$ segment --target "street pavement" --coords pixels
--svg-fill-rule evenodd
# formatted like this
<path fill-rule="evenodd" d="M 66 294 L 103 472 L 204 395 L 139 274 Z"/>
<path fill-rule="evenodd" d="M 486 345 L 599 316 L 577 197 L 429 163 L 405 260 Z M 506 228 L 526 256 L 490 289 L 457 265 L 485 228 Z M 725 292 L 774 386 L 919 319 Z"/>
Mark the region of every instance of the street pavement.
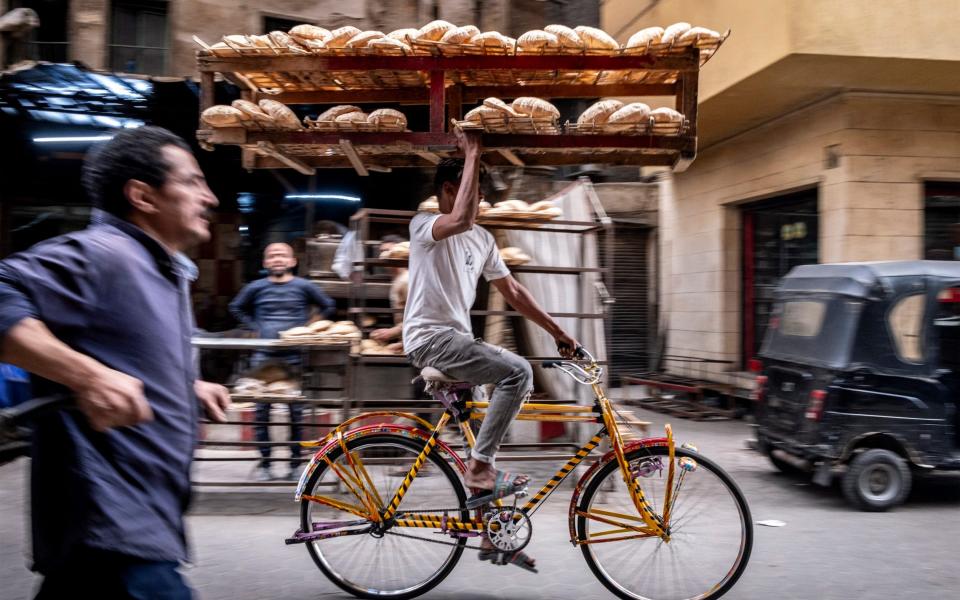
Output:
<path fill-rule="evenodd" d="M 755 526 L 754 552 L 745 574 L 726 599 L 935 599 L 956 597 L 960 591 L 960 572 L 957 568 L 960 532 L 960 478 L 940 476 L 917 482 L 906 505 L 890 513 L 865 513 L 849 509 L 836 486 L 826 489 L 810 484 L 807 478 L 781 475 L 763 457 L 744 447 L 751 431 L 743 421 L 696 422 L 675 418 L 670 420 L 679 441 L 690 441 L 729 472 L 745 492 L 755 519 L 785 521 L 784 527 Z M 288 490 L 247 491 L 218 488 L 201 493 L 187 521 L 196 561 L 184 572 L 200 598 L 241 600 L 350 598 L 323 577 L 302 546 L 286 546 L 282 541 L 298 527 L 297 509 Z M 526 551 L 538 560 L 539 575 L 510 566 L 496 566 L 479 562 L 468 550 L 450 576 L 424 599 L 492 600 L 499 599 L 598 599 L 614 597 L 592 576 L 579 550 L 569 544 L 566 517 L 570 488 L 564 485 L 534 518 L 534 536 Z M 19 460 L 0 469 L 0 600 L 29 598 L 37 579 L 26 569 L 27 533 L 24 486 L 27 463 Z M 666 419 L 663 415 L 638 411 L 638 416 L 653 422 L 652 434 L 657 435 Z M 539 465 L 531 469 L 539 475 L 548 477 L 554 468 Z M 521 465 L 510 464 L 511 470 L 520 470 Z"/>

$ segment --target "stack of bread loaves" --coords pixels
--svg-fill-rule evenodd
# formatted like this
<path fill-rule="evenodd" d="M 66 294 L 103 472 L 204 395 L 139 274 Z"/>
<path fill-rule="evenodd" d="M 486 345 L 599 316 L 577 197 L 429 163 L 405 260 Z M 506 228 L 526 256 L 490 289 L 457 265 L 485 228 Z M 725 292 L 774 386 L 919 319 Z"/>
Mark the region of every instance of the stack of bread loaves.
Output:
<path fill-rule="evenodd" d="M 485 130 L 496 132 L 535 133 L 558 132 L 556 125 L 560 115 L 559 111 L 552 103 L 537 97 L 518 97 L 509 105 L 498 98 L 490 97 L 485 99 L 481 105 L 468 112 L 459 124 L 469 127 L 481 127 Z"/>
<path fill-rule="evenodd" d="M 257 104 L 244 100 L 235 100 L 230 106 L 222 105 L 217 105 L 207 108 L 201 115 L 201 121 L 212 127 L 242 127 L 262 129 L 291 130 L 301 130 L 302 126 L 299 119 L 291 109 L 282 103 L 269 99 L 263 99 Z"/>
<path fill-rule="evenodd" d="M 340 321 L 334 322 L 326 320 L 322 320 L 303 327 L 296 327 L 279 332 L 280 339 L 305 343 L 313 342 L 320 343 L 359 339 L 360 331 L 352 321 Z"/>
<path fill-rule="evenodd" d="M 553 201 L 545 200 L 530 204 L 520 200 L 507 200 L 495 204 L 491 210 L 487 211 L 484 216 L 491 217 L 514 217 L 528 219 L 553 219 L 562 216 L 563 212 Z"/>
<path fill-rule="evenodd" d="M 417 208 L 417 212 L 439 212 L 439 204 L 436 196 L 430 196 L 419 204 Z M 480 215 L 484 214 L 493 207 L 486 201 L 480 201 L 478 206 Z"/>
<path fill-rule="evenodd" d="M 391 356 L 402 355 L 404 352 L 402 342 L 396 342 L 388 344 L 384 344 L 374 339 L 364 339 L 360 341 L 359 349 L 361 354 L 374 355 L 384 355 Z"/>
<path fill-rule="evenodd" d="M 387 250 L 380 253 L 379 258 L 384 259 L 400 259 L 405 260 L 409 258 L 410 248 L 410 243 L 407 241 L 394 244 Z"/>
<path fill-rule="evenodd" d="M 522 265 L 528 263 L 533 259 L 518 247 L 504 247 L 499 250 L 500 256 L 507 265 L 512 266 Z"/>
<path fill-rule="evenodd" d="M 387 108 L 375 110 L 368 114 L 363 112 L 359 107 L 351 105 L 339 105 L 326 110 L 314 119 L 307 118 L 305 122 L 310 128 L 323 130 L 374 131 L 406 131 L 407 123 L 406 117 L 402 112 Z"/>
<path fill-rule="evenodd" d="M 632 35 L 623 46 L 627 52 L 661 52 L 666 50 L 686 48 L 692 46 L 699 48 L 705 48 L 718 45 L 723 36 L 718 32 L 704 27 L 694 27 L 685 22 L 677 22 L 665 28 L 656 26 L 643 28 Z"/>
<path fill-rule="evenodd" d="M 579 116 L 577 123 L 577 131 L 581 133 L 633 133 L 638 134 L 651 133 L 663 135 L 676 135 L 680 133 L 684 122 L 684 116 L 676 110 L 664 107 L 651 110 L 647 104 L 640 102 L 634 102 L 625 105 L 617 99 L 605 99 L 594 103 Z"/>

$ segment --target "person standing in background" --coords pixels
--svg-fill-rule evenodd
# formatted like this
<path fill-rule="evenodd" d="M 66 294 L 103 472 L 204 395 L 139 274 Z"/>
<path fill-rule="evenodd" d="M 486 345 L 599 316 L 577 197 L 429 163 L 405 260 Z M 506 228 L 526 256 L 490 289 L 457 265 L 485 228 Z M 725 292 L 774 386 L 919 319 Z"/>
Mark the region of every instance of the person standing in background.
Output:
<path fill-rule="evenodd" d="M 390 267 L 391 277 L 391 286 L 389 292 L 390 307 L 396 311 L 393 316 L 394 326 L 387 328 L 374 329 L 370 334 L 371 338 L 385 345 L 399 343 L 402 337 L 403 313 L 407 301 L 409 277 L 407 267 Z M 379 248 L 381 255 L 388 252 L 397 245 L 408 241 L 400 235 L 384 235 Z M 402 351 L 402 345 L 397 349 Z"/>
<path fill-rule="evenodd" d="M 336 312 L 335 302 L 314 282 L 292 275 L 297 263 L 292 246 L 285 243 L 273 243 L 266 247 L 263 257 L 263 267 L 267 270 L 268 275 L 245 286 L 229 305 L 229 312 L 246 327 L 257 330 L 261 338 L 268 339 L 278 338 L 280 331 L 304 325 L 311 320 L 311 307 L 319 308 L 321 318 L 329 318 Z M 300 371 L 300 351 L 259 351 L 253 354 L 252 366 L 256 367 L 271 359 L 281 360 L 296 372 Z M 291 426 L 290 441 L 301 440 L 302 433 L 303 405 L 292 402 L 289 406 Z M 258 467 L 257 479 L 267 481 L 273 478 L 269 464 L 272 447 L 265 445 L 259 448 L 263 459 Z M 296 479 L 301 453 L 300 445 L 294 442 L 290 447 L 291 451 L 290 470 L 286 477 Z M 257 406 L 255 419 L 259 423 L 269 422 L 271 404 L 262 403 Z M 254 427 L 257 442 L 270 442 L 268 425 L 260 424 Z"/>

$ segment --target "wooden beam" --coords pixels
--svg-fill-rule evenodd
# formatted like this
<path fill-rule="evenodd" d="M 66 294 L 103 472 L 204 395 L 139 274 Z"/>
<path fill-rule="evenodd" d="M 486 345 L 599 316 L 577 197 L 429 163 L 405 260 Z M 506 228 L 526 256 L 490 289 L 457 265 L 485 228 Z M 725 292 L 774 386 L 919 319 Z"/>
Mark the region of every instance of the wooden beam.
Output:
<path fill-rule="evenodd" d="M 507 161 L 516 166 L 522 167 L 526 165 L 524 162 L 518 158 L 514 152 L 508 149 L 501 148 L 497 150 L 500 155 L 504 157 Z"/>
<path fill-rule="evenodd" d="M 432 152 L 426 151 L 415 151 L 414 153 L 430 163 L 435 165 L 441 162 L 442 158 L 436 154 Z"/>
<path fill-rule="evenodd" d="M 288 156 L 281 152 L 273 143 L 266 141 L 261 141 L 256 143 L 256 148 L 259 153 L 272 157 L 290 168 L 292 168 L 305 175 L 313 175 L 316 170 L 297 158 Z"/>
<path fill-rule="evenodd" d="M 363 176 L 368 176 L 369 174 L 354 146 L 349 139 L 341 139 L 339 144 L 345 156 L 358 175 Z"/>
<path fill-rule="evenodd" d="M 445 109 L 446 105 L 445 96 L 445 79 L 443 70 L 433 70 L 430 74 L 430 129 L 431 133 L 443 133 L 445 130 Z"/>

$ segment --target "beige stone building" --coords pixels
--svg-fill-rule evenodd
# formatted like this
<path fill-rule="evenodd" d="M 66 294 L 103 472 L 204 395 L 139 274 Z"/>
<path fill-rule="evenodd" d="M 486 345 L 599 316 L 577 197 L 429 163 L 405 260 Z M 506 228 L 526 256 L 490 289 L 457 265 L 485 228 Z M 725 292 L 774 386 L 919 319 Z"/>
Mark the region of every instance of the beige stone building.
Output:
<path fill-rule="evenodd" d="M 306 22 L 332 28 L 347 25 L 386 31 L 403 27 L 417 27 L 435 18 L 442 18 L 457 23 L 473 23 L 482 28 L 514 33 L 556 22 L 596 23 L 599 13 L 597 0 L 560 4 L 530 0 L 392 0 L 388 2 L 369 0 L 275 0 L 271 2 L 238 0 L 1 0 L 2 11 L 23 7 L 36 9 L 42 22 L 25 57 L 53 61 L 78 60 L 95 69 L 172 76 L 192 76 L 195 72 L 195 36 L 212 43 L 227 33 L 264 33 Z"/>
<path fill-rule="evenodd" d="M 651 1 L 609 0 L 603 4 L 602 26 L 623 41 L 639 28 L 683 21 L 733 33 L 717 54 L 704 68 L 700 79 L 699 156 L 686 172 L 662 176 L 659 226 L 661 322 L 667 333 L 667 353 L 727 360 L 729 365 L 714 365 L 710 379 L 735 379 L 760 347 L 775 282 L 791 267 L 802 263 L 927 258 L 960 258 L 960 175 L 960 37 L 946 33 L 950 23 L 960 22 L 960 4 L 955 0 L 899 1 L 833 0 L 675 0 Z M 691 364 L 676 362 L 669 368 L 682 374 Z"/>

